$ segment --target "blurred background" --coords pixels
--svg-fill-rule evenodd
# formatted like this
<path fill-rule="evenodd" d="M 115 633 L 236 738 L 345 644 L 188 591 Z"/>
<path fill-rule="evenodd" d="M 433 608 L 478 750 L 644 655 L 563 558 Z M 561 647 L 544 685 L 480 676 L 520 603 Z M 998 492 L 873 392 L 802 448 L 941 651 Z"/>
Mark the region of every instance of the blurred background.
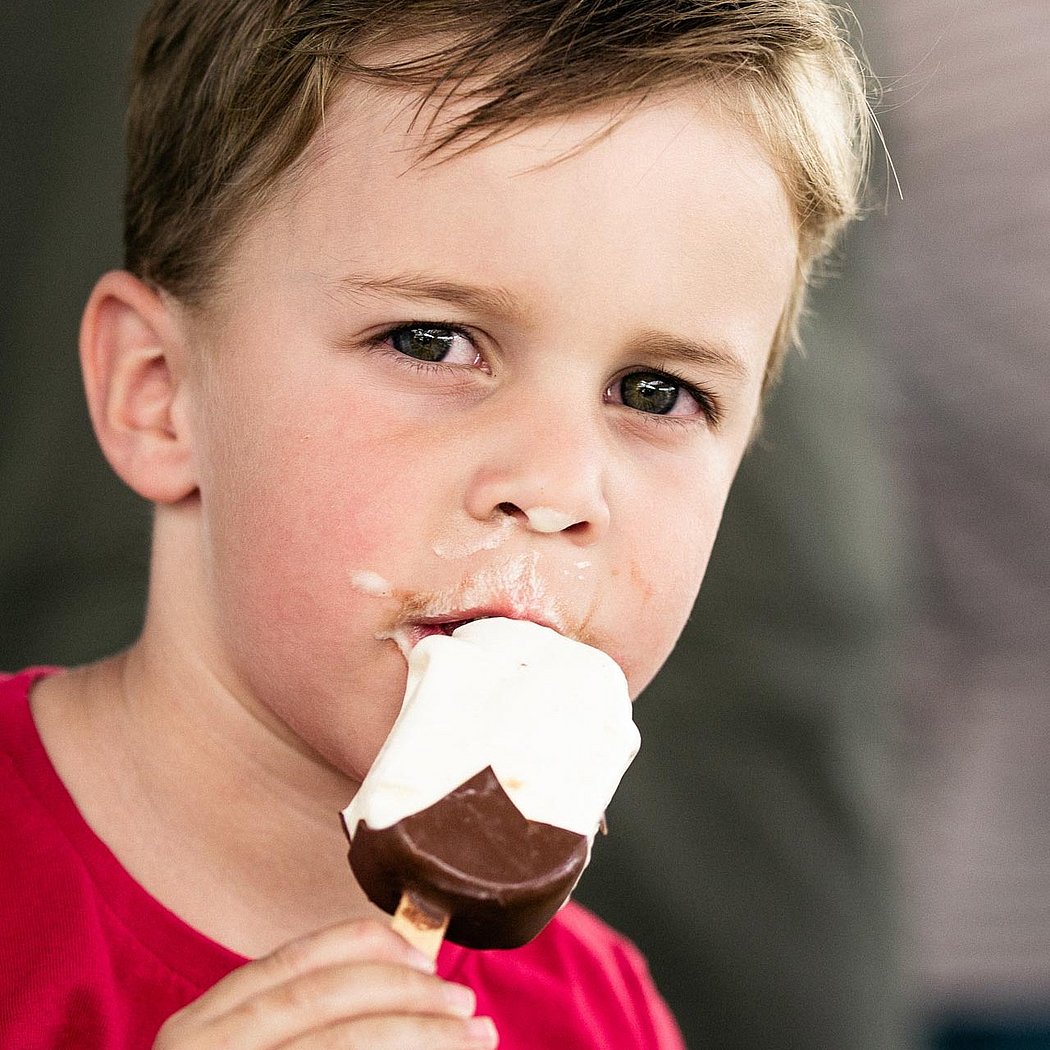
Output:
<path fill-rule="evenodd" d="M 1050 2 L 1037 0 L 862 0 L 862 44 L 883 85 L 877 109 L 897 175 L 877 150 L 870 209 L 815 301 L 803 355 L 794 357 L 769 407 L 767 423 L 736 484 L 704 589 L 675 657 L 636 706 L 644 748 L 618 795 L 578 896 L 640 943 L 693 1048 L 874 1050 L 1050 1047 L 1050 623 L 1047 616 L 1050 434 Z M 117 482 L 94 447 L 75 361 L 79 312 L 97 274 L 120 263 L 121 129 L 126 61 L 143 0 L 4 0 L 0 13 L 3 133 L 0 346 L 0 667 L 80 663 L 129 643 L 141 622 L 150 511 Z"/>

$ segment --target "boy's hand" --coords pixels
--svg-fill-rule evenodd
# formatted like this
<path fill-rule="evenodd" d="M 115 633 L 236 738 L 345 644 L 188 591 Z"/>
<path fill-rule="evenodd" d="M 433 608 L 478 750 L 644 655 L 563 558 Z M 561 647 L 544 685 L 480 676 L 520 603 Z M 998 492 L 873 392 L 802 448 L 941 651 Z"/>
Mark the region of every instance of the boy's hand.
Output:
<path fill-rule="evenodd" d="M 433 965 L 381 922 L 346 923 L 300 939 L 238 969 L 172 1017 L 161 1028 L 153 1050 L 209 1050 L 234 1046 L 240 1050 L 267 1050 L 278 1047 L 297 1050 L 326 1047 L 413 1050 L 490 1050 L 498 1045 L 495 1030 L 489 1018 L 474 1018 L 475 998 L 471 990 L 433 976 Z"/>

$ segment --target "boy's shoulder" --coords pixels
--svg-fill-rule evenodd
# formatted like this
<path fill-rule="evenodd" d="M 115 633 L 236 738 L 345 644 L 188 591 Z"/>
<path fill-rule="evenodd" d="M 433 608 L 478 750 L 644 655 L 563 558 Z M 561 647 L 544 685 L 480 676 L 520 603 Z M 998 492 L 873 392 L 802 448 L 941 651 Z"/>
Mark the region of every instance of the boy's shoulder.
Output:
<path fill-rule="evenodd" d="M 37 743 L 36 731 L 29 709 L 29 694 L 34 684 L 42 678 L 60 671 L 59 667 L 39 666 L 27 668 L 17 672 L 0 671 L 0 753 L 14 759 L 25 754 L 26 749 Z"/>
<path fill-rule="evenodd" d="M 33 683 L 42 677 L 57 672 L 59 668 L 48 666 L 28 667 L 16 672 L 11 672 L 0 670 L 0 701 L 4 701 L 27 695 Z"/>
<path fill-rule="evenodd" d="M 570 902 L 531 943 L 511 951 L 473 952 L 447 943 L 438 964 L 441 975 L 472 985 L 478 995 L 478 1013 L 494 1016 L 501 1033 L 501 1050 L 521 1050 L 538 1045 L 612 1049 L 644 1047 L 653 1050 L 681 1050 L 684 1044 L 669 1010 L 653 984 L 645 960 L 635 945 L 580 905 Z"/>
<path fill-rule="evenodd" d="M 90 1046 L 102 1049 L 150 1044 L 162 1022 L 242 961 L 186 926 L 137 884 L 89 826 L 52 765 L 38 733 L 28 701 L 32 684 L 56 669 L 40 667 L 0 676 L 0 929 L 0 971 L 6 975 L 0 991 L 0 1046 Z"/>

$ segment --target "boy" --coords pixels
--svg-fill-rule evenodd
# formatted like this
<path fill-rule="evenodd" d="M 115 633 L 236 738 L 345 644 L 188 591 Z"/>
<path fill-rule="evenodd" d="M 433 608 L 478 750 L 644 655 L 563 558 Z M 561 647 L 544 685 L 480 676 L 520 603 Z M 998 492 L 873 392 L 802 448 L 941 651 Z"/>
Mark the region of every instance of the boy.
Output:
<path fill-rule="evenodd" d="M 761 396 L 792 336 L 808 275 L 855 207 L 864 129 L 861 78 L 821 0 L 541 3 L 159 0 L 141 28 L 129 122 L 127 269 L 101 278 L 84 312 L 81 347 L 88 402 L 100 444 L 117 473 L 156 508 L 149 603 L 143 635 L 125 654 L 63 675 L 26 672 L 2 686 L 3 816 L 14 842 L 2 862 L 7 910 L 0 1040 L 6 1045 L 148 1046 L 673 1047 L 681 1043 L 634 950 L 572 905 L 527 948 L 504 954 L 445 948 L 435 974 L 386 928 L 350 877 L 338 821 L 397 714 L 405 678 L 404 647 L 445 625 L 492 614 L 534 619 L 609 652 L 638 694 L 668 655 L 696 595 L 731 480 L 756 424 Z"/>

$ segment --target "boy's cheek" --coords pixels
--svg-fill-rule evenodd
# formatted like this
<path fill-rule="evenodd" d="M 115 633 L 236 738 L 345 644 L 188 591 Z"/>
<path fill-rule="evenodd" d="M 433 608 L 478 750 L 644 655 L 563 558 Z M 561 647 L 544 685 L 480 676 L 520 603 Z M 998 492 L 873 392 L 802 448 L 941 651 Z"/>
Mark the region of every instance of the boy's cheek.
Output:
<path fill-rule="evenodd" d="M 632 695 L 640 693 L 661 668 L 673 649 L 690 615 L 706 569 L 717 526 L 711 525 L 693 530 L 685 537 L 678 533 L 664 538 L 662 546 L 652 535 L 651 554 L 636 557 L 623 569 L 612 571 L 612 590 L 620 593 L 621 664 L 630 683 Z"/>

